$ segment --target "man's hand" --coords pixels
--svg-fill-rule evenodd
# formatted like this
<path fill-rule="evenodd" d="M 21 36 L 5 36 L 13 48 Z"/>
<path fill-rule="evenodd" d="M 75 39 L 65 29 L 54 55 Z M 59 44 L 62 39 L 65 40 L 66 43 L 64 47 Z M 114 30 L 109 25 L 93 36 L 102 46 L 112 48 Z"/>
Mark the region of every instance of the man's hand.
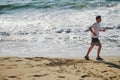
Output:
<path fill-rule="evenodd" d="M 103 32 L 105 32 L 105 29 L 103 29 Z"/>
<path fill-rule="evenodd" d="M 103 30 L 99 30 L 105 32 L 105 29 L 101 29 Z"/>
<path fill-rule="evenodd" d="M 89 29 L 90 30 L 92 34 L 96 36 L 96 35 L 90 26 Z"/>
<path fill-rule="evenodd" d="M 95 36 L 97 35 L 93 32 L 93 33 Z"/>

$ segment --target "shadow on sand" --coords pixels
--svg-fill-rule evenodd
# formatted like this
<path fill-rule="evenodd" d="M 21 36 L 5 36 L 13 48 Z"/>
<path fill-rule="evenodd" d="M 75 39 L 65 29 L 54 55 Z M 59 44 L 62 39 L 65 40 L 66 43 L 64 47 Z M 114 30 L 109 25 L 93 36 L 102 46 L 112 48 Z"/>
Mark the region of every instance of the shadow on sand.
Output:
<path fill-rule="evenodd" d="M 119 69 L 120 69 L 120 65 L 110 62 L 102 61 L 103 63 L 108 65 L 108 67 L 113 67 Z"/>
<path fill-rule="evenodd" d="M 73 65 L 81 63 L 102 63 L 108 65 L 108 67 L 112 67 L 115 68 L 120 69 L 120 65 L 119 64 L 120 62 L 118 60 L 118 64 L 116 63 L 105 61 L 96 61 L 92 60 L 88 61 L 84 60 L 70 59 L 52 59 L 49 61 L 51 62 L 45 65 L 50 66 L 58 66 L 69 65 Z"/>

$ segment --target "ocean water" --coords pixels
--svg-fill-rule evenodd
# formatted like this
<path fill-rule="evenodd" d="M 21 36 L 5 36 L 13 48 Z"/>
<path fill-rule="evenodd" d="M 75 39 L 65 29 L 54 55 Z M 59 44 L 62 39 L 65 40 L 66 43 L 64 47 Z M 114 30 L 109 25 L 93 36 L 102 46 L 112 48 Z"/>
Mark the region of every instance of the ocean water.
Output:
<path fill-rule="evenodd" d="M 37 56 L 44 57 L 78 57 L 76 58 L 83 57 L 86 53 L 88 48 L 89 48 L 91 40 L 91 35 L 89 30 L 88 32 L 88 27 L 94 23 L 95 21 L 95 16 L 99 15 L 103 16 L 102 17 L 101 27 L 105 28 L 107 32 L 100 32 L 100 39 L 103 46 L 101 52 L 101 56 L 120 56 L 120 0 L 0 0 L 0 56 L 10 56 L 31 57 Z M 91 56 L 96 56 L 97 48 L 96 46 L 92 51 L 90 55 Z"/>

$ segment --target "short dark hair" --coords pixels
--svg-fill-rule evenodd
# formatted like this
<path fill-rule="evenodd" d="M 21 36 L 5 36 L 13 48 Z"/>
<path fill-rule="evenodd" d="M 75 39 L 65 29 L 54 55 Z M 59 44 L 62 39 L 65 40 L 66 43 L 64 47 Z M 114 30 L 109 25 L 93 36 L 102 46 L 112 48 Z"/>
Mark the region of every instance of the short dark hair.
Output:
<path fill-rule="evenodd" d="M 99 16 L 96 16 L 96 20 L 101 18 L 100 14 Z"/>

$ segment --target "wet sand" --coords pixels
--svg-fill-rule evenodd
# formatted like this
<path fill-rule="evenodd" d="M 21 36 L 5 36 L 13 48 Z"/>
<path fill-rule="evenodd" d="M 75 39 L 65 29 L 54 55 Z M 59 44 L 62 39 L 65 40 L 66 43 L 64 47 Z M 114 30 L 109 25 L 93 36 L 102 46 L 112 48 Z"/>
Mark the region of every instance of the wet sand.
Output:
<path fill-rule="evenodd" d="M 36 57 L 31 57 L 33 58 L 28 57 L 24 58 L 18 57 L 0 57 L 0 80 L 119 80 L 120 78 L 120 57 L 107 57 L 103 58 L 106 60 L 102 61 L 96 61 L 95 58 L 93 58 L 89 61 L 87 61 L 83 59 L 72 59 L 58 58 L 54 58 Z"/>

